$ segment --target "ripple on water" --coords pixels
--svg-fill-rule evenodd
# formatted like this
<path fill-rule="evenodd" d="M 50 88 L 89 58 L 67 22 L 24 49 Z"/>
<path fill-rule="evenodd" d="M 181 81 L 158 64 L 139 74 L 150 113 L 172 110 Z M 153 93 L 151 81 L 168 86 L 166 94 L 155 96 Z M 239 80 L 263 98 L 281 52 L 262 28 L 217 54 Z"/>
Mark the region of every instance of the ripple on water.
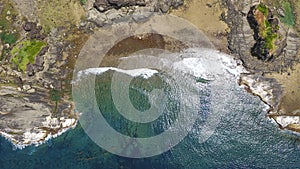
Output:
<path fill-rule="evenodd" d="M 79 124 L 75 129 L 69 131 L 45 144 L 38 147 L 28 147 L 21 150 L 13 150 L 11 144 L 3 138 L 0 138 L 0 168 L 8 169 L 13 168 L 46 168 L 99 168 L 112 169 L 121 168 L 126 169 L 145 168 L 166 169 L 183 168 L 188 169 L 211 168 L 296 168 L 300 166 L 300 161 L 296 161 L 300 158 L 300 142 L 298 136 L 279 130 L 275 124 L 265 117 L 265 105 L 256 97 L 251 95 L 238 86 L 236 82 L 236 78 L 232 75 L 230 83 L 226 84 L 230 86 L 229 91 L 223 91 L 217 95 L 212 95 L 208 85 L 207 90 L 200 92 L 202 97 L 199 113 L 199 118 L 194 126 L 192 131 L 183 141 L 168 152 L 154 157 L 141 159 L 133 159 L 125 158 L 110 154 L 96 145 L 85 133 Z M 210 113 L 212 106 L 210 100 L 215 96 L 225 99 L 227 104 L 224 108 L 219 110 L 221 118 L 212 136 L 204 143 L 201 139 L 203 126 L 207 117 Z"/>

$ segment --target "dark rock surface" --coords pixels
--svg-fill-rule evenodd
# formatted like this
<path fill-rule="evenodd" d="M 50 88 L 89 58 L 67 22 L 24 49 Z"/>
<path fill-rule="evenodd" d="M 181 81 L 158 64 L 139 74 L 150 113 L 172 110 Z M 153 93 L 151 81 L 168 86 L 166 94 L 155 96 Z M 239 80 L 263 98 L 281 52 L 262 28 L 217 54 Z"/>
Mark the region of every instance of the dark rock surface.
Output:
<path fill-rule="evenodd" d="M 284 72 L 294 64 L 298 62 L 297 56 L 300 46 L 300 38 L 293 29 L 287 28 L 279 22 L 280 29 L 279 32 L 283 37 L 277 52 L 277 53 L 281 53 L 269 61 L 263 61 L 252 55 L 251 50 L 257 42 L 254 37 L 255 33 L 251 27 L 247 18 L 247 15 L 252 7 L 258 4 L 259 0 L 249 0 L 241 1 L 229 0 L 225 0 L 225 4 L 227 5 L 228 11 L 227 15 L 225 20 L 228 25 L 230 29 L 230 33 L 228 35 L 228 42 L 229 48 L 233 54 L 237 54 L 239 58 L 243 61 L 243 65 L 251 71 L 258 72 L 260 71 L 265 72 Z"/>
<path fill-rule="evenodd" d="M 271 58 L 273 56 L 253 56 L 253 47 L 259 50 L 258 42 L 261 40 L 257 33 L 257 25 L 249 16 L 249 12 L 251 16 L 251 8 L 252 8 L 262 2 L 259 0 L 246 0 L 242 1 L 234 0 L 223 0 L 227 6 L 228 10 L 227 16 L 224 18 L 230 28 L 230 32 L 228 35 L 229 48 L 233 54 L 237 55 L 238 58 L 242 60 L 243 64 L 250 73 L 241 75 L 240 84 L 245 86 L 245 89 L 254 95 L 257 96 L 269 106 L 267 117 L 274 119 L 281 129 L 287 129 L 293 131 L 299 132 L 300 124 L 299 119 L 295 113 L 299 112 L 298 102 L 299 78 L 299 74 L 298 69 L 294 70 L 299 66 L 299 59 L 300 37 L 294 27 L 290 27 L 281 23 L 278 19 L 268 21 L 272 24 L 279 26 L 278 33 L 281 38 L 275 43 L 276 47 L 275 55 Z M 277 9 L 278 16 L 283 16 L 284 12 L 281 8 Z M 269 12 L 275 14 L 276 7 L 269 7 Z M 268 18 L 269 19 L 274 19 L 273 15 Z"/>
<path fill-rule="evenodd" d="M 38 26 L 36 22 L 28 22 L 26 21 L 23 26 L 23 28 L 27 33 L 28 31 L 28 35 L 30 39 L 43 40 L 44 40 L 46 36 L 42 33 L 42 27 L 40 26 Z"/>
<path fill-rule="evenodd" d="M 144 0 L 108 0 L 108 1 L 111 5 L 121 8 L 119 7 L 127 6 L 131 6 L 135 5 L 142 6 L 146 5 L 146 1 Z"/>
<path fill-rule="evenodd" d="M 140 6 L 145 6 L 146 4 L 145 0 L 96 0 L 93 5 L 99 12 L 104 12 L 108 10 L 113 8 L 118 9 L 122 7 L 135 6 L 135 5 Z"/>
<path fill-rule="evenodd" d="M 112 7 L 107 0 L 96 0 L 93 5 L 95 9 L 96 8 L 99 12 L 103 12 L 108 10 L 112 8 Z"/>
<path fill-rule="evenodd" d="M 172 8 L 177 8 L 183 4 L 184 0 L 96 0 L 91 4 L 86 4 L 86 8 L 88 11 L 88 18 L 87 16 L 88 21 L 94 23 L 96 26 L 101 27 L 115 23 L 127 21 L 140 22 L 145 22 L 154 12 L 161 13 L 166 13 Z"/>
<path fill-rule="evenodd" d="M 27 22 L 23 25 L 23 29 L 28 32 L 32 30 L 32 29 L 36 27 L 36 24 L 32 22 Z"/>
<path fill-rule="evenodd" d="M 256 12 L 258 12 L 262 14 L 261 12 L 257 11 L 257 5 L 253 5 L 250 9 L 249 13 L 247 15 L 247 19 L 249 24 L 251 28 L 254 32 L 254 38 L 256 42 L 254 46 L 251 49 L 251 54 L 261 60 L 266 61 L 270 61 L 279 56 L 280 56 L 283 51 L 283 48 L 286 46 L 285 39 L 281 40 L 280 39 L 279 37 L 283 37 L 284 36 L 279 34 L 279 19 L 275 17 L 270 9 L 268 9 L 268 16 L 263 16 L 267 18 L 266 19 L 265 22 L 269 23 L 271 27 L 265 28 L 263 29 L 265 30 L 259 30 L 263 27 L 265 27 L 265 23 L 264 22 L 262 26 L 261 23 L 258 22 L 256 18 Z M 268 34 L 269 38 L 271 38 L 271 36 L 276 36 L 276 40 L 274 43 L 274 47 L 276 43 L 276 46 L 277 50 L 266 47 L 268 42 L 265 38 L 261 36 L 262 31 L 267 31 L 264 29 L 269 29 Z M 274 50 L 276 51 L 271 51 Z"/>

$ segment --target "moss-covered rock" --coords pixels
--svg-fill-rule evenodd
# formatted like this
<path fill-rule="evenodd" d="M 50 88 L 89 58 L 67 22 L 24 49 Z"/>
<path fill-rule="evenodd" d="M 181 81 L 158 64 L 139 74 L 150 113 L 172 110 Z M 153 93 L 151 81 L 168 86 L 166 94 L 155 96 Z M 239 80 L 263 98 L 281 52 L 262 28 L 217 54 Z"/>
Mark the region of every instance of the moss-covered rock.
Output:
<path fill-rule="evenodd" d="M 258 4 L 260 5 L 253 6 L 248 14 L 247 18 L 249 23 L 251 27 L 254 31 L 254 39 L 256 40 L 256 44 L 254 46 L 251 50 L 252 55 L 256 56 L 257 57 L 262 60 L 271 60 L 275 57 L 279 55 L 281 51 L 276 50 L 281 47 L 279 47 L 277 41 L 280 41 L 280 36 L 278 32 L 280 28 L 279 25 L 279 19 L 275 18 L 272 13 L 272 12 L 267 6 L 263 4 Z"/>
<path fill-rule="evenodd" d="M 291 5 L 288 1 L 283 1 L 282 3 L 282 7 L 284 11 L 284 16 L 279 18 L 281 19 L 280 20 L 285 24 L 288 26 L 294 27 L 295 25 L 295 17 L 293 9 Z"/>
<path fill-rule="evenodd" d="M 4 0 L 0 1 L 0 46 L 4 44 L 9 44 L 9 46 L 10 46 L 16 43 L 20 35 L 19 34 L 15 29 L 15 25 L 14 24 L 16 21 L 17 15 L 18 15 L 13 4 L 8 0 Z M 6 58 L 7 54 L 9 50 L 7 47 L 6 49 L 2 51 L 0 49 L 0 61 Z"/>
<path fill-rule="evenodd" d="M 46 43 L 42 41 L 32 40 L 33 41 L 27 40 L 25 40 L 16 45 L 10 52 L 12 56 L 11 61 L 20 71 L 25 71 L 27 67 L 27 64 L 32 63 L 32 65 L 35 61 L 35 58 L 39 53 L 42 49 L 42 48 L 46 46 Z"/>

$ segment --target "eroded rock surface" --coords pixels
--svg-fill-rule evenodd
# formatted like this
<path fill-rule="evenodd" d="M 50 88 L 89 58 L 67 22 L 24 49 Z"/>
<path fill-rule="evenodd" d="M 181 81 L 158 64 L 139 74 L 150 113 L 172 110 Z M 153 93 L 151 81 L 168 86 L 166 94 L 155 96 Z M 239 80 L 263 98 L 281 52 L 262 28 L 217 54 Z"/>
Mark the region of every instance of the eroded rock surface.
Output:
<path fill-rule="evenodd" d="M 297 55 L 299 50 L 300 44 L 300 38 L 296 32 L 292 28 L 288 28 L 279 22 L 280 28 L 279 32 L 281 32 L 283 41 L 282 40 L 281 44 L 286 44 L 283 49 L 281 47 L 282 52 L 277 52 L 280 54 L 272 58 L 270 62 L 266 62 L 257 58 L 252 55 L 251 50 L 257 42 L 255 39 L 255 32 L 251 27 L 247 18 L 247 15 L 253 6 L 257 5 L 260 2 L 257 0 L 247 0 L 243 1 L 227 0 L 226 2 L 228 10 L 226 21 L 230 29 L 230 32 L 228 37 L 229 47 L 232 52 L 238 55 L 243 62 L 245 67 L 256 72 L 259 71 L 265 72 L 276 71 L 278 72 L 285 71 L 294 64 L 298 62 Z"/>
<path fill-rule="evenodd" d="M 0 124 L 1 134 L 3 135 L 13 142 L 17 146 L 21 148 L 28 145 L 34 144 L 38 144 L 48 139 L 52 136 L 57 134 L 64 129 L 68 129 L 76 124 L 76 119 L 60 116 L 58 119 L 53 113 L 52 106 L 47 103 L 43 101 L 46 97 L 43 91 L 40 90 L 34 91 L 37 90 L 28 85 L 24 85 L 22 89 L 13 87 L 0 87 Z"/>
<path fill-rule="evenodd" d="M 300 37 L 295 28 L 285 25 L 278 19 L 274 20 L 276 17 L 272 15 L 275 13 L 276 7 L 268 7 L 267 10 L 268 15 L 263 17 L 268 18 L 268 22 L 277 22 L 273 25 L 269 23 L 271 27 L 277 25 L 276 31 L 272 31 L 280 37 L 277 41 L 274 41 L 274 45 L 277 49 L 272 52 L 273 55 L 269 55 L 270 52 L 264 54 L 260 53 L 261 46 L 259 46 L 261 42 L 266 41 L 259 34 L 260 28 L 257 20 L 259 18 L 252 16 L 255 12 L 254 8 L 262 2 L 258 0 L 247 0 L 243 1 L 231 0 L 225 0 L 228 9 L 228 13 L 225 19 L 230 29 L 230 32 L 228 37 L 229 47 L 232 53 L 237 55 L 237 57 L 243 61 L 243 64 L 251 73 L 243 75 L 240 80 L 240 84 L 245 85 L 248 90 L 255 95 L 259 96 L 262 100 L 270 106 L 269 113 L 269 117 L 275 120 L 282 129 L 287 129 L 300 132 L 300 122 L 297 113 L 287 111 L 283 111 L 282 104 L 286 102 L 295 106 L 298 103 L 293 101 L 293 97 L 299 97 L 295 95 L 287 95 L 289 90 L 299 90 L 298 86 L 289 86 L 290 83 L 282 80 L 282 77 L 288 76 L 292 73 L 294 78 L 293 67 L 299 65 L 299 59 Z M 277 14 L 281 17 L 285 15 L 283 10 L 281 8 L 277 8 Z M 266 76 L 272 73 L 272 77 L 268 77 Z M 292 89 L 287 89 L 286 86 L 292 87 Z M 293 81 L 297 81 L 295 78 Z"/>
<path fill-rule="evenodd" d="M 161 13 L 167 13 L 170 9 L 174 8 L 178 8 L 179 6 L 183 5 L 184 0 L 164 0 L 160 1 L 156 0 L 98 0 L 87 3 L 85 7 L 88 12 L 88 21 L 95 23 L 99 27 L 106 26 L 104 25 L 115 23 L 127 21 L 128 22 L 143 22 L 147 20 L 154 12 Z"/>

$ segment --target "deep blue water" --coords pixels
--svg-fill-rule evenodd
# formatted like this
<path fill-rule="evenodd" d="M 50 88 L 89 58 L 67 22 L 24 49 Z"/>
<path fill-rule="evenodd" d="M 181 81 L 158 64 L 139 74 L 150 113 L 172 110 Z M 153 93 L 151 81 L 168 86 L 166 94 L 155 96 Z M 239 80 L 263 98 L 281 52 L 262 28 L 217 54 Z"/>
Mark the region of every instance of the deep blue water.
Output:
<path fill-rule="evenodd" d="M 102 149 L 90 140 L 79 125 L 73 130 L 71 130 L 61 136 L 50 141 L 38 147 L 31 146 L 21 150 L 13 150 L 13 146 L 1 136 L 0 141 L 0 169 L 40 169 L 44 168 L 55 169 L 85 169 L 83 168 L 92 169 L 137 169 L 141 168 L 148 169 L 164 169 L 185 168 L 189 169 L 212 168 L 300 168 L 300 142 L 298 136 L 281 131 L 273 124 L 265 118 L 261 110 L 256 110 L 252 112 L 232 112 L 228 117 L 224 117 L 215 134 L 205 143 L 199 144 L 196 137 L 193 133 L 188 136 L 178 145 L 170 151 L 158 156 L 144 159 L 132 159 L 120 157 L 111 154 Z"/>
<path fill-rule="evenodd" d="M 300 141 L 299 136 L 279 129 L 274 123 L 265 116 L 264 106 L 258 98 L 250 95 L 240 88 L 236 88 L 233 93 L 236 93 L 233 100 L 226 108 L 227 114 L 221 117 L 221 121 L 214 133 L 205 143 L 199 143 L 199 130 L 196 123 L 192 132 L 179 144 L 166 153 L 151 158 L 133 159 L 116 156 L 104 150 L 94 143 L 85 133 L 80 125 L 58 137 L 38 147 L 31 146 L 21 150 L 15 150 L 13 146 L 8 141 L 1 137 L 0 140 L 0 169 L 104 169 L 177 169 L 228 168 L 300 168 Z"/>

